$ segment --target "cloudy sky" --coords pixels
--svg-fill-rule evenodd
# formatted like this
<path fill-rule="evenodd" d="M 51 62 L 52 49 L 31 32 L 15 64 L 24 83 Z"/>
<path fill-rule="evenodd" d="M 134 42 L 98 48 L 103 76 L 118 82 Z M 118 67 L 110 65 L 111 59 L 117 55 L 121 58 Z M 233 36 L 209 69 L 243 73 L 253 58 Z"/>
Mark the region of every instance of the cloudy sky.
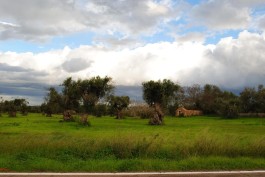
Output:
<path fill-rule="evenodd" d="M 36 104 L 43 100 L 46 87 L 59 85 L 66 77 L 81 78 L 87 78 L 99 75 L 112 77 L 116 85 L 123 85 L 136 86 L 147 80 L 170 79 L 182 85 L 201 84 L 208 83 L 231 89 L 236 89 L 248 86 L 254 86 L 265 83 L 265 0 L 137 0 L 5 0 L 0 0 L 0 95 L 10 98 L 21 97 L 27 98 L 32 104 Z"/>

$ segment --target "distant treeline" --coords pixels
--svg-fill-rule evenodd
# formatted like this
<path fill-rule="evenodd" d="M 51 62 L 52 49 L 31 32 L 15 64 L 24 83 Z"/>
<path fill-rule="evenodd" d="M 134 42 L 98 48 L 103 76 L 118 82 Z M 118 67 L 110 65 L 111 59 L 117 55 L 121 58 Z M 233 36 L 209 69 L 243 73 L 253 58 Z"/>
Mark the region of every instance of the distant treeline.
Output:
<path fill-rule="evenodd" d="M 265 89 L 263 85 L 251 88 L 247 87 L 238 95 L 228 91 L 220 89 L 219 86 L 207 84 L 203 86 L 197 85 L 183 87 L 169 80 L 157 81 L 149 81 L 143 83 L 143 98 L 149 106 L 155 109 L 161 116 L 165 114 L 174 116 L 177 108 L 182 106 L 188 109 L 202 110 L 204 114 L 219 115 L 229 118 L 237 117 L 241 113 L 265 113 Z M 56 114 L 60 114 L 67 110 L 75 110 L 76 112 L 92 114 L 98 116 L 109 114 L 117 115 L 121 114 L 123 109 L 129 109 L 134 106 L 132 105 L 128 107 L 130 101 L 127 95 L 120 97 L 113 95 L 114 86 L 110 77 L 106 77 L 102 78 L 98 76 L 89 79 L 81 80 L 73 80 L 72 78 L 68 78 L 61 83 L 62 89 L 60 92 L 53 87 L 49 88 L 43 103 L 39 106 L 28 106 L 26 99 L 0 100 L 0 113 L 7 112 L 11 115 L 18 111 L 25 115 L 29 112 L 42 112 L 48 115 Z M 135 105 L 141 110 L 145 110 L 138 105 Z"/>

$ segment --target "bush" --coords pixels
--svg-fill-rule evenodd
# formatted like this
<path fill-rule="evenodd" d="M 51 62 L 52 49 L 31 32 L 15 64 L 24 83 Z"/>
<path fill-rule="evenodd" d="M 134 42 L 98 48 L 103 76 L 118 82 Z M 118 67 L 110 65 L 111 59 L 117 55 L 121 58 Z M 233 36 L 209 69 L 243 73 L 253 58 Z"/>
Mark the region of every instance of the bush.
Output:
<path fill-rule="evenodd" d="M 75 123 L 76 122 L 77 122 L 81 125 L 87 126 L 91 126 L 91 124 L 89 120 L 88 119 L 88 115 L 86 114 L 82 114 L 78 116 L 74 116 Z"/>
<path fill-rule="evenodd" d="M 153 117 L 154 114 L 153 109 L 148 106 L 144 106 L 146 105 L 142 106 L 134 106 L 130 107 L 127 109 L 122 111 L 122 113 L 124 116 L 131 117 L 140 117 L 142 119 L 148 119 L 152 117 Z"/>
<path fill-rule="evenodd" d="M 94 107 L 93 112 L 93 113 L 96 117 L 100 117 L 106 115 L 107 115 L 107 105 L 103 104 L 98 104 Z"/>
<path fill-rule="evenodd" d="M 8 114 L 9 117 L 16 117 L 16 111 L 9 111 Z"/>
<path fill-rule="evenodd" d="M 223 110 L 222 112 L 222 116 L 226 118 L 237 118 L 239 114 L 238 109 L 239 108 L 235 105 L 226 105 Z"/>

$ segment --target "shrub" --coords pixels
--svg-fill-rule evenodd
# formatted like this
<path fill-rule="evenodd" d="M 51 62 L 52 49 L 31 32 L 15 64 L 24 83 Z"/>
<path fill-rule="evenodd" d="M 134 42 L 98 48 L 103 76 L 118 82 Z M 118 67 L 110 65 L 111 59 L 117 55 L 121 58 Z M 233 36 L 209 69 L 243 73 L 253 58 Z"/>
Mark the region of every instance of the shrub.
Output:
<path fill-rule="evenodd" d="M 16 111 L 9 111 L 8 114 L 9 117 L 16 117 Z"/>
<path fill-rule="evenodd" d="M 107 105 L 103 104 L 98 104 L 94 107 L 93 112 L 93 113 L 96 117 L 100 117 L 106 115 L 107 115 Z"/>
<path fill-rule="evenodd" d="M 152 108 L 151 108 L 148 106 L 142 105 L 144 106 L 134 106 L 130 107 L 127 109 L 122 111 L 122 113 L 124 116 L 131 117 L 139 117 L 143 119 L 148 119 L 152 117 L 154 113 Z"/>
<path fill-rule="evenodd" d="M 87 126 L 91 126 L 91 124 L 89 120 L 88 119 L 88 115 L 86 114 L 82 114 L 78 116 L 73 117 L 75 118 L 73 119 L 81 125 Z"/>
<path fill-rule="evenodd" d="M 222 116 L 226 118 L 237 118 L 239 114 L 238 111 L 238 107 L 235 105 L 226 105 L 222 111 Z"/>

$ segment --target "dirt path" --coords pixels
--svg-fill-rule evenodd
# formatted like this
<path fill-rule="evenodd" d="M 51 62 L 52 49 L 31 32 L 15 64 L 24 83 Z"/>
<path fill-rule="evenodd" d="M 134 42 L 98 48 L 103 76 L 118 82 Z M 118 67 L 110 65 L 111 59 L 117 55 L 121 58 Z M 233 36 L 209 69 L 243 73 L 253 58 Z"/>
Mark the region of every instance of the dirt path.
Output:
<path fill-rule="evenodd" d="M 210 172 L 164 172 L 158 173 L 160 172 L 146 173 L 0 173 L 0 177 L 27 177 L 25 176 L 34 177 L 265 177 L 265 170 L 263 171 L 230 171 Z"/>

